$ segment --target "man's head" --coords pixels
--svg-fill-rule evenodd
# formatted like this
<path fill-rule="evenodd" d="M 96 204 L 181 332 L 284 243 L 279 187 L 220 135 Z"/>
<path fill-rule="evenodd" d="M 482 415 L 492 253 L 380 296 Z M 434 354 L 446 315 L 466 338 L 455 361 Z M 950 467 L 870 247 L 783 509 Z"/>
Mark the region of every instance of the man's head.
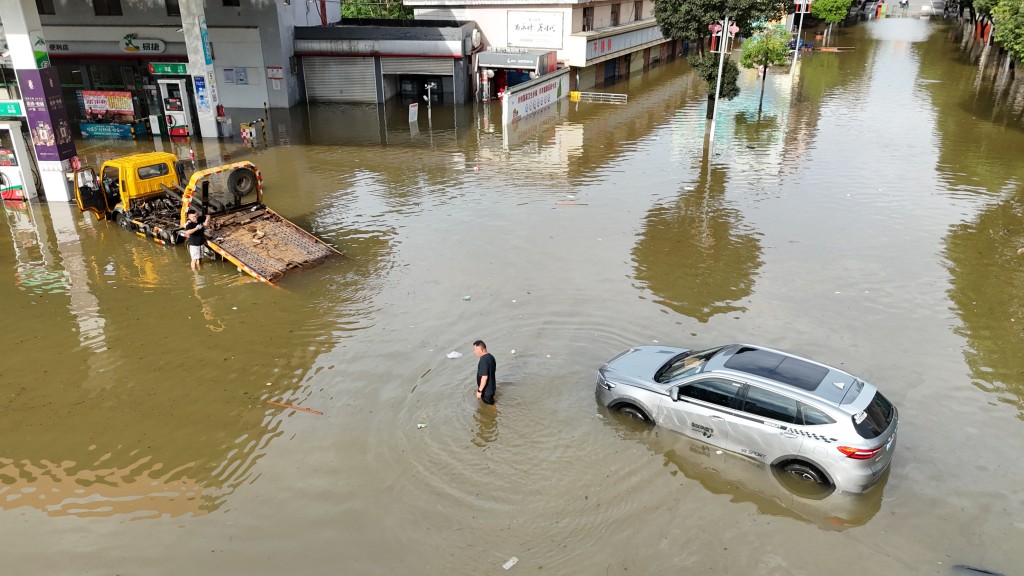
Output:
<path fill-rule="evenodd" d="M 483 355 L 487 353 L 486 344 L 482 340 L 478 340 L 473 343 L 474 348 L 474 352 L 478 357 Z"/>
<path fill-rule="evenodd" d="M 196 222 L 198 219 L 198 213 L 194 211 L 189 211 L 187 217 L 189 221 Z"/>

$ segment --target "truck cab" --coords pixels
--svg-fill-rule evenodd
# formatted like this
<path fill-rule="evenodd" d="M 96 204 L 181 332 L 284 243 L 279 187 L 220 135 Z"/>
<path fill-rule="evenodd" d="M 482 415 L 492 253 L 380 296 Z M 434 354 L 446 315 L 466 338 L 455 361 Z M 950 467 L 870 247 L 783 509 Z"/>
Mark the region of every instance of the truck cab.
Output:
<path fill-rule="evenodd" d="M 179 186 L 183 172 L 183 166 L 173 154 L 162 152 L 135 154 L 107 161 L 102 164 L 98 176 L 92 167 L 85 167 L 75 173 L 76 198 L 81 210 L 92 212 L 98 220 L 113 219 L 122 227 L 130 228 L 132 210 L 149 200 L 166 194 L 166 189 Z"/>

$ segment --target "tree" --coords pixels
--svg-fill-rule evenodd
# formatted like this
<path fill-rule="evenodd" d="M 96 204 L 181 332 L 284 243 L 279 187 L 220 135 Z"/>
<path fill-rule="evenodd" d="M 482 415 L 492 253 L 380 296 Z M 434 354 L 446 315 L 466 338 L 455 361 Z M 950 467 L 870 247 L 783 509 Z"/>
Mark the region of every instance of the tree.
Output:
<path fill-rule="evenodd" d="M 698 43 L 698 50 L 703 54 L 705 41 L 709 34 L 708 26 L 728 15 L 730 22 L 736 23 L 744 34 L 750 33 L 754 27 L 759 26 L 764 22 L 781 18 L 788 4 L 780 0 L 656 0 L 654 13 L 664 37 Z"/>
<path fill-rule="evenodd" d="M 1017 59 L 1024 59 L 1024 5 L 1018 0 L 999 0 L 991 11 L 996 23 L 994 39 Z"/>
<path fill-rule="evenodd" d="M 714 109 L 717 104 L 715 97 L 720 56 L 712 53 L 707 53 L 693 56 L 689 60 L 690 65 L 699 76 L 708 83 L 708 100 L 707 119 L 713 118 Z M 737 82 L 739 73 L 738 65 L 727 57 L 724 63 L 720 93 L 720 98 L 730 100 L 739 95 L 740 89 Z"/>
<path fill-rule="evenodd" d="M 759 103 L 759 113 L 760 113 L 763 101 L 764 89 L 769 66 L 783 65 L 789 52 L 788 44 L 789 35 L 782 26 L 772 26 L 743 42 L 740 63 L 747 68 L 764 67 Z"/>
<path fill-rule="evenodd" d="M 817 0 L 812 4 L 811 11 L 812 15 L 818 18 L 826 21 L 829 25 L 829 35 L 834 24 L 843 21 L 848 15 L 852 0 Z"/>
<path fill-rule="evenodd" d="M 341 5 L 342 18 L 363 19 L 413 19 L 413 10 L 405 5 L 399 0 L 345 0 Z"/>

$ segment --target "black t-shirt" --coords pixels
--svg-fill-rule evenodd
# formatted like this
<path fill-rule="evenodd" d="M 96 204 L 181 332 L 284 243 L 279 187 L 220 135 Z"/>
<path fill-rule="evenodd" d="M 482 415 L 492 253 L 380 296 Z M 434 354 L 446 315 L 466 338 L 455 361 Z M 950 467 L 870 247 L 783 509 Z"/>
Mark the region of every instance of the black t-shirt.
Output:
<path fill-rule="evenodd" d="M 481 378 L 486 375 L 487 381 L 482 394 L 483 398 L 493 398 L 495 391 L 495 384 L 496 362 L 494 358 L 490 353 L 486 353 L 479 358 L 476 383 L 478 391 L 480 387 Z"/>
<path fill-rule="evenodd" d="M 196 228 L 199 228 L 188 237 L 188 244 L 194 246 L 201 246 L 205 244 L 205 226 L 203 226 L 201 222 L 196 222 L 188 221 L 185 226 L 186 231 Z"/>

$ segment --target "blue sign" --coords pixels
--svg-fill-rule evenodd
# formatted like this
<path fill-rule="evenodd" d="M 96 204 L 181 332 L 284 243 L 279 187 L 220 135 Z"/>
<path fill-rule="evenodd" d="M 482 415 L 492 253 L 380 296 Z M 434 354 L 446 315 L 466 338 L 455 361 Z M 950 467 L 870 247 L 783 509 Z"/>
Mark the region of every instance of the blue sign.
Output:
<path fill-rule="evenodd" d="M 205 17 L 202 17 L 199 22 L 202 46 L 206 65 L 212 65 L 213 62 L 209 45 L 208 36 L 208 31 Z"/>
<path fill-rule="evenodd" d="M 97 138 L 130 139 L 134 136 L 138 136 L 147 134 L 147 130 L 144 122 L 139 122 L 134 125 L 135 130 L 133 135 L 133 124 L 112 124 L 84 123 L 80 124 L 80 128 L 82 133 L 83 138 Z"/>
<path fill-rule="evenodd" d="M 199 112 L 210 112 L 211 110 L 205 79 L 203 76 L 194 76 L 193 79 L 197 102 L 197 107 Z"/>

